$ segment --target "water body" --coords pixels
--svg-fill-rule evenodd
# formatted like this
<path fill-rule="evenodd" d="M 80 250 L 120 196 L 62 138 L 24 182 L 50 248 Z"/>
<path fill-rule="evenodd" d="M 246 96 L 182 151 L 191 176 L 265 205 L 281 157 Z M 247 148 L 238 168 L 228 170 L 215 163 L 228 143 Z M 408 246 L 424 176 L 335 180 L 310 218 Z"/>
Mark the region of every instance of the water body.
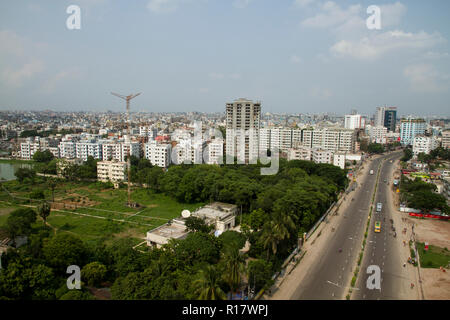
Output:
<path fill-rule="evenodd" d="M 31 164 L 27 164 L 13 163 L 15 164 L 9 163 L 1 163 L 0 161 L 0 179 L 9 180 L 13 180 L 17 178 L 14 174 L 15 170 L 22 167 L 27 168 L 31 168 L 32 166 Z"/>

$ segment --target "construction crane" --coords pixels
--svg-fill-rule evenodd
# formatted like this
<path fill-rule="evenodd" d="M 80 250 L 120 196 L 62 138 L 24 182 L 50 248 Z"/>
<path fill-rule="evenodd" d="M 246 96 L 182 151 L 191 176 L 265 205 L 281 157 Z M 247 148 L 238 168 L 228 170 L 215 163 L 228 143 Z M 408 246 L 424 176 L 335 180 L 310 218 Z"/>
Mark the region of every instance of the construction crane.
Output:
<path fill-rule="evenodd" d="M 130 158 L 131 144 L 130 122 L 130 100 L 136 97 L 142 93 L 132 94 L 126 96 L 111 92 L 111 94 L 120 98 L 126 101 L 127 119 L 127 133 L 129 140 L 130 138 L 130 144 L 128 149 L 127 147 L 127 164 L 128 184 L 127 182 L 128 190 L 128 201 L 127 205 L 130 207 L 132 206 L 131 199 L 131 162 Z"/>

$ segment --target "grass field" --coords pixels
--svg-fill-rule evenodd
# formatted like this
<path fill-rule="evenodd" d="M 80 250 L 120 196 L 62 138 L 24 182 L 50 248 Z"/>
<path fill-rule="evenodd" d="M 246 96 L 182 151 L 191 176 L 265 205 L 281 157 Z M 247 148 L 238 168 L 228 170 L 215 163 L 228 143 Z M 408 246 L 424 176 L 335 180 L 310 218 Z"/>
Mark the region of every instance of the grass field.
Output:
<path fill-rule="evenodd" d="M 447 266 L 450 262 L 450 252 L 447 248 L 443 248 L 431 245 L 429 245 L 428 251 L 424 251 L 424 243 L 418 242 L 416 244 L 419 252 L 420 260 L 421 267 L 426 268 L 436 268 L 443 267 Z"/>
<path fill-rule="evenodd" d="M 135 239 L 136 244 L 144 238 L 147 231 L 161 225 L 174 218 L 180 216 L 182 210 L 187 209 L 193 211 L 204 203 L 183 204 L 165 195 L 156 193 L 149 189 L 133 188 L 132 193 L 132 201 L 137 203 L 141 206 L 137 208 L 130 208 L 126 206 L 127 200 L 127 189 L 105 189 L 103 184 L 80 182 L 66 182 L 60 181 L 54 191 L 55 202 L 57 203 L 47 221 L 51 226 L 57 230 L 76 234 L 86 241 L 108 241 L 117 237 L 129 237 Z M 37 205 L 41 202 L 37 200 L 29 200 L 30 193 L 36 190 L 44 190 L 45 199 L 51 201 L 52 193 L 43 178 L 37 177 L 34 183 L 20 183 L 16 181 L 10 181 L 2 183 L 14 197 L 20 197 L 25 199 L 12 198 L 4 189 L 0 189 L 0 226 L 4 225 L 10 212 L 19 207 L 31 205 Z M 39 218 L 37 223 L 43 223 Z"/>

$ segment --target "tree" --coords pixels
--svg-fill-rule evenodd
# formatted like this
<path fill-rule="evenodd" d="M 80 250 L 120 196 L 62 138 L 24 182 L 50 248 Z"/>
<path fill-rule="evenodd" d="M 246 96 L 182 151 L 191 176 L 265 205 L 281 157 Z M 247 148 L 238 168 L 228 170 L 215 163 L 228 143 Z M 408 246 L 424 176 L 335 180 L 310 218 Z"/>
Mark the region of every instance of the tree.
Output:
<path fill-rule="evenodd" d="M 407 162 L 412 159 L 413 155 L 413 153 L 411 149 L 410 148 L 406 148 L 403 150 L 404 154 L 402 158 L 400 160 L 404 162 Z"/>
<path fill-rule="evenodd" d="M 226 249 L 233 248 L 242 249 L 244 246 L 246 242 L 246 238 L 242 233 L 230 230 L 228 230 L 224 232 L 217 238 L 222 242 L 222 247 Z"/>
<path fill-rule="evenodd" d="M 50 190 L 51 188 L 52 194 L 52 202 L 54 202 L 54 192 L 57 186 L 57 182 L 56 179 L 52 178 L 49 178 L 47 182 L 47 184 L 49 188 Z"/>
<path fill-rule="evenodd" d="M 81 276 L 83 280 L 87 282 L 89 286 L 96 286 L 100 285 L 101 281 L 103 281 L 107 272 L 107 270 L 106 266 L 99 262 L 95 261 L 84 266 L 82 270 L 81 271 Z"/>
<path fill-rule="evenodd" d="M 264 287 L 268 287 L 271 283 L 271 278 L 273 273 L 272 270 L 272 265 L 271 263 L 261 259 L 249 261 L 248 266 L 248 279 L 249 287 L 253 287 L 256 293 L 257 292 Z"/>
<path fill-rule="evenodd" d="M 42 151 L 36 151 L 33 156 L 33 160 L 37 162 L 46 163 L 47 163 L 54 159 L 54 156 L 48 149 L 41 152 Z"/>
<path fill-rule="evenodd" d="M 59 233 L 53 237 L 44 245 L 43 250 L 44 255 L 49 265 L 57 269 L 58 272 L 65 273 L 68 266 L 73 265 L 83 265 L 87 255 L 87 251 L 85 246 L 81 239 L 71 234 L 65 233 Z"/>
<path fill-rule="evenodd" d="M 378 143 L 370 143 L 368 146 L 368 152 L 371 153 L 379 154 L 384 152 L 385 151 L 383 145 L 382 145 Z"/>
<path fill-rule="evenodd" d="M 238 289 L 241 282 L 241 275 L 244 271 L 245 261 L 244 256 L 240 253 L 238 248 L 235 247 L 228 248 L 223 255 L 223 263 L 225 272 L 224 275 L 225 280 L 230 287 L 232 294 Z"/>
<path fill-rule="evenodd" d="M 13 211 L 8 217 L 6 223 L 6 228 L 10 238 L 14 241 L 17 236 L 24 235 L 30 235 L 32 229 L 31 225 L 36 221 L 36 212 L 30 208 L 23 208 Z"/>
<path fill-rule="evenodd" d="M 197 217 L 191 216 L 186 219 L 185 224 L 187 231 L 192 232 L 197 232 L 210 233 L 214 228 L 214 226 L 209 225 L 202 219 Z"/>
<path fill-rule="evenodd" d="M 69 290 L 69 291 L 61 296 L 59 300 L 95 300 L 95 297 L 91 294 L 88 292 L 81 290 Z"/>
<path fill-rule="evenodd" d="M 226 300 L 226 295 L 220 286 L 220 275 L 216 267 L 212 265 L 208 265 L 203 269 L 199 271 L 197 279 L 194 282 L 194 288 L 199 300 Z"/>
<path fill-rule="evenodd" d="M 22 167 L 21 167 L 17 169 L 14 174 L 19 182 L 21 183 L 27 178 L 32 180 L 33 182 L 36 175 L 36 172 L 33 170 L 28 168 Z"/>
<path fill-rule="evenodd" d="M 46 225 L 46 221 L 48 216 L 50 215 L 51 209 L 51 208 L 48 202 L 46 201 L 44 201 L 42 205 L 38 207 L 38 212 L 40 217 L 43 219 L 44 225 Z"/>
<path fill-rule="evenodd" d="M 33 199 L 42 200 L 40 199 L 45 199 L 45 194 L 44 196 L 43 190 L 33 190 L 30 194 L 30 198 Z"/>

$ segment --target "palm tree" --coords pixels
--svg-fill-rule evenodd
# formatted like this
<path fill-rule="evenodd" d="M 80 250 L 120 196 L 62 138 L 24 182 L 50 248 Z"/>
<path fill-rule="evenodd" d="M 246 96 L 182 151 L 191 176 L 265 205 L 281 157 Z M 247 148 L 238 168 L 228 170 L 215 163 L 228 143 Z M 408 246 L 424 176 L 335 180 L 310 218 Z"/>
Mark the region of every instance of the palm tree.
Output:
<path fill-rule="evenodd" d="M 49 215 L 51 211 L 51 208 L 47 201 L 44 201 L 43 203 L 38 209 L 39 214 L 42 218 L 44 222 L 44 225 L 46 225 L 46 220 Z"/>
<path fill-rule="evenodd" d="M 230 249 L 226 250 L 223 257 L 223 261 L 225 272 L 225 279 L 229 285 L 232 293 L 236 291 L 239 286 L 241 282 L 241 274 L 244 270 L 245 262 L 244 256 L 239 252 L 239 249 L 235 247 L 231 247 Z"/>
<path fill-rule="evenodd" d="M 269 259 L 269 255 L 270 251 L 271 250 L 273 254 L 276 254 L 278 245 L 280 241 L 281 236 L 275 232 L 275 227 L 274 229 L 275 221 L 271 221 L 265 224 L 264 224 L 262 233 L 263 245 L 264 249 L 267 249 L 267 259 Z"/>
<path fill-rule="evenodd" d="M 278 245 L 280 242 L 291 237 L 291 234 L 295 233 L 296 226 L 291 216 L 288 214 L 280 212 L 275 212 L 272 220 L 264 225 L 262 237 L 263 237 L 263 245 L 266 250 L 267 248 L 267 259 L 269 259 L 269 253 L 271 248 L 273 254 L 276 254 Z"/>
<path fill-rule="evenodd" d="M 217 269 L 212 265 L 208 265 L 207 267 L 199 272 L 197 280 L 194 281 L 194 286 L 198 295 L 198 300 L 226 300 L 226 295 L 220 287 L 219 283 L 220 279 L 220 275 Z"/>

